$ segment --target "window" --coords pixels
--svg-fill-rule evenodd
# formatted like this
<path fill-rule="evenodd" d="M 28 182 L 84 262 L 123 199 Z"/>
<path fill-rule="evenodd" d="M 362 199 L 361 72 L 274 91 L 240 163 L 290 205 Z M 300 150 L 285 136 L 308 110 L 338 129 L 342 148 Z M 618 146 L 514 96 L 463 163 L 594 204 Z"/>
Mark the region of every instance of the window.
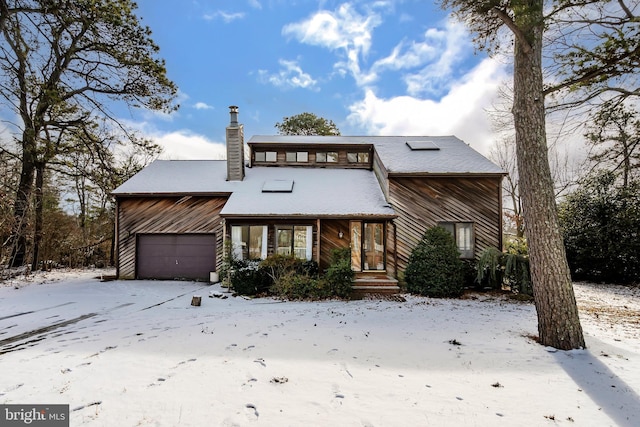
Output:
<path fill-rule="evenodd" d="M 277 158 L 277 152 L 272 152 L 266 151 L 268 152 L 256 152 L 254 153 L 254 157 L 256 162 L 276 162 Z"/>
<path fill-rule="evenodd" d="M 272 151 L 268 151 L 264 154 L 266 154 L 266 162 L 276 162 L 277 160 L 277 152 Z"/>
<path fill-rule="evenodd" d="M 317 152 L 316 155 L 316 162 L 319 163 L 337 163 L 338 161 L 338 153 L 336 152 Z"/>
<path fill-rule="evenodd" d="M 441 222 L 437 224 L 444 228 L 453 235 L 457 246 L 462 258 L 474 258 L 474 234 L 473 223 L 467 222 Z"/>
<path fill-rule="evenodd" d="M 289 162 L 293 162 L 304 163 L 308 162 L 308 152 L 286 152 L 286 161 Z"/>
<path fill-rule="evenodd" d="M 258 226 L 231 226 L 232 236 L 232 244 L 234 256 L 238 259 L 265 259 L 267 256 L 267 226 L 258 225 Z"/>
<path fill-rule="evenodd" d="M 357 153 L 351 152 L 352 153 L 347 153 L 347 159 L 349 163 L 369 163 L 369 153 L 365 152 L 361 152 Z"/>
<path fill-rule="evenodd" d="M 308 260 L 312 260 L 312 226 L 276 226 L 276 253 L 280 255 L 294 255 L 296 258 Z"/>

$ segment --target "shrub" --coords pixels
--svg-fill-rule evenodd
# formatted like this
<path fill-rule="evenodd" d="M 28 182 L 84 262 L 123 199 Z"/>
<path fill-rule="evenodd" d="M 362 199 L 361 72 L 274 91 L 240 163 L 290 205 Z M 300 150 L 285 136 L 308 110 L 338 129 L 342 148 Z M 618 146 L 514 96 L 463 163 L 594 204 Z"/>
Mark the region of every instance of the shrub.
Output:
<path fill-rule="evenodd" d="M 533 294 L 531 279 L 530 275 L 527 245 L 525 240 L 516 240 L 508 243 L 503 253 L 496 248 L 492 247 L 485 249 L 482 253 L 478 262 L 478 268 L 476 281 L 480 284 L 495 289 L 501 289 L 503 285 L 508 286 L 512 292 L 529 295 Z"/>
<path fill-rule="evenodd" d="M 231 263 L 230 285 L 239 295 L 254 295 L 266 292 L 269 288 L 271 281 L 265 271 L 260 268 L 260 261 L 242 260 L 236 260 Z"/>
<path fill-rule="evenodd" d="M 408 291 L 414 293 L 432 297 L 454 297 L 460 295 L 463 288 L 462 265 L 459 252 L 452 235 L 442 227 L 434 227 L 427 230 L 422 239 L 411 254 L 405 273 L 405 278 Z"/>
<path fill-rule="evenodd" d="M 309 299 L 314 300 L 327 298 L 331 296 L 330 292 L 324 280 L 311 277 L 307 275 L 297 273 L 292 271 L 282 276 L 271 286 L 270 291 L 280 297 L 291 300 L 298 300 Z"/>
<path fill-rule="evenodd" d="M 325 274 L 324 279 L 327 283 L 331 296 L 337 296 L 341 298 L 345 298 L 349 297 L 352 291 L 355 274 L 351 266 L 351 255 L 350 248 L 335 249 L 332 252 L 332 258 L 331 263 Z"/>
<path fill-rule="evenodd" d="M 501 289 L 502 287 L 504 276 L 503 253 L 498 249 L 494 247 L 489 247 L 482 252 L 478 261 L 476 281 L 481 287 L 488 287 L 494 289 Z"/>
<path fill-rule="evenodd" d="M 333 250 L 331 264 L 322 278 L 318 278 L 318 264 L 313 261 L 301 261 L 292 257 L 278 256 L 270 257 L 261 264 L 261 268 L 267 270 L 269 275 L 274 279 L 270 291 L 277 296 L 291 300 L 310 299 L 314 300 L 335 297 L 347 298 L 351 293 L 353 280 L 355 273 L 351 270 L 350 257 L 350 248 Z"/>
<path fill-rule="evenodd" d="M 617 283 L 628 283 L 640 281 L 640 241 L 638 234 L 640 227 L 640 181 L 630 181 L 627 186 L 618 185 L 614 172 L 600 171 L 588 177 L 573 193 L 569 194 L 559 207 L 559 214 L 569 266 L 574 280 L 587 280 Z"/>
<path fill-rule="evenodd" d="M 302 271 L 303 261 L 291 255 L 283 255 L 275 254 L 271 255 L 261 262 L 260 267 L 262 269 L 270 276 L 273 283 L 275 283 L 282 277 L 292 272 L 298 272 Z"/>

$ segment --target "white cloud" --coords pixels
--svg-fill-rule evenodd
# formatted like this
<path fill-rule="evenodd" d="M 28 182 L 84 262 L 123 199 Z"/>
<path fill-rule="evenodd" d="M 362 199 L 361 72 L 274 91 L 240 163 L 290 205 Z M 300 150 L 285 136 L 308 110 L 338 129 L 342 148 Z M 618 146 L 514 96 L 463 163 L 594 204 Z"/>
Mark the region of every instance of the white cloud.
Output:
<path fill-rule="evenodd" d="M 282 58 L 279 62 L 282 68 L 278 73 L 271 74 L 264 70 L 260 70 L 258 71 L 261 81 L 269 83 L 277 87 L 302 88 L 317 91 L 317 81 L 311 77 L 308 73 L 305 73 L 296 61 L 282 60 Z"/>
<path fill-rule="evenodd" d="M 507 76 L 504 66 L 497 61 L 490 59 L 485 59 L 458 82 L 454 84 L 449 92 L 438 101 L 408 96 L 399 96 L 387 99 L 379 98 L 372 89 L 367 89 L 364 99 L 350 106 L 349 121 L 353 124 L 364 128 L 367 133 L 382 135 L 456 135 L 482 153 L 487 154 L 494 140 L 488 116 L 486 112 L 497 95 L 498 88 Z"/>
<path fill-rule="evenodd" d="M 230 13 L 223 11 L 217 11 L 211 14 L 206 14 L 202 17 L 206 20 L 214 20 L 220 17 L 225 23 L 229 23 L 238 19 L 241 19 L 245 17 L 245 13 L 241 12 L 234 13 Z"/>
<path fill-rule="evenodd" d="M 224 142 L 214 142 L 203 136 L 186 131 L 175 131 L 170 133 L 158 133 L 146 135 L 163 148 L 163 152 L 159 157 L 163 159 L 187 160 L 196 159 L 208 159 L 217 160 L 226 158 L 226 148 Z"/>
<path fill-rule="evenodd" d="M 204 110 L 213 109 L 214 107 L 207 104 L 203 102 L 198 102 L 194 104 L 193 107 L 194 108 L 198 110 Z"/>
<path fill-rule="evenodd" d="M 259 0 L 248 0 L 249 5 L 253 8 L 256 9 L 260 10 L 262 9 L 262 5 Z"/>
<path fill-rule="evenodd" d="M 358 13 L 350 3 L 341 4 L 335 11 L 320 10 L 309 18 L 301 22 L 286 25 L 281 32 L 285 35 L 293 37 L 300 42 L 339 51 L 344 57 L 343 61 L 338 62 L 335 66 L 338 70 L 348 70 L 354 77 L 359 85 L 364 85 L 373 80 L 373 76 L 362 72 L 359 64 L 360 59 L 367 56 L 371 46 L 372 30 L 382 23 L 380 15 L 374 11 L 375 7 L 381 7 L 387 5 L 386 1 L 376 5 L 374 4 L 366 15 Z"/>
<path fill-rule="evenodd" d="M 462 24 L 453 22 L 449 19 L 444 30 L 430 29 L 425 33 L 425 42 L 417 46 L 424 45 L 437 51 L 437 61 L 428 65 L 418 72 L 405 77 L 408 93 L 412 95 L 436 93 L 440 92 L 447 84 L 447 80 L 451 77 L 455 65 L 460 63 L 465 56 L 462 52 L 470 46 L 469 36 L 466 30 Z M 408 59 L 411 59 L 416 56 L 414 52 L 409 52 Z M 424 48 L 422 50 L 429 50 Z"/>

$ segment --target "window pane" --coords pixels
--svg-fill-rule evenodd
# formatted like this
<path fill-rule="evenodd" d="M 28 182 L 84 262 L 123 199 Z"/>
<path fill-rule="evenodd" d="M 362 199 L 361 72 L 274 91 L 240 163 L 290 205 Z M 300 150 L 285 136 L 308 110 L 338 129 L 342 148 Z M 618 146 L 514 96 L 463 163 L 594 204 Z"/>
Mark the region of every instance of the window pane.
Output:
<path fill-rule="evenodd" d="M 263 226 L 249 226 L 249 238 L 248 259 L 262 259 L 262 248 L 263 230 Z"/>
<path fill-rule="evenodd" d="M 258 162 L 262 162 L 266 161 L 266 153 L 264 152 L 255 152 L 255 161 Z"/>
<path fill-rule="evenodd" d="M 456 240 L 458 248 L 461 253 L 461 257 L 466 258 L 473 258 L 474 256 L 473 223 L 457 223 L 456 226 Z"/>
<path fill-rule="evenodd" d="M 458 247 L 461 251 L 464 250 L 471 250 L 471 230 L 469 224 L 457 224 L 457 239 Z"/>
<path fill-rule="evenodd" d="M 336 152 L 330 152 L 326 153 L 326 161 L 332 163 L 337 163 L 338 161 L 338 153 Z"/>
<path fill-rule="evenodd" d="M 269 151 L 265 153 L 266 161 L 269 162 L 276 162 L 277 160 L 277 152 Z"/>
<path fill-rule="evenodd" d="M 347 153 L 347 159 L 349 163 L 357 163 L 358 159 L 358 153 Z"/>
<path fill-rule="evenodd" d="M 438 223 L 438 225 L 448 231 L 455 239 L 455 228 L 454 223 L 450 223 L 440 222 L 442 223 Z"/>
<path fill-rule="evenodd" d="M 297 152 L 296 161 L 299 162 L 308 162 L 308 152 Z"/>
<path fill-rule="evenodd" d="M 295 226 L 294 229 L 294 257 L 301 259 L 307 259 L 307 226 Z"/>
<path fill-rule="evenodd" d="M 355 271 L 362 271 L 361 250 L 362 246 L 361 235 L 361 221 L 352 221 L 350 224 L 351 248 L 351 259 L 352 269 Z"/>
<path fill-rule="evenodd" d="M 232 246 L 233 254 L 234 258 L 239 259 L 243 259 L 243 246 L 242 242 L 243 236 L 243 227 L 237 226 L 232 226 L 231 230 L 232 234 Z"/>
<path fill-rule="evenodd" d="M 358 153 L 358 162 L 363 163 L 368 163 L 369 161 L 369 153 Z"/>
<path fill-rule="evenodd" d="M 276 250 L 277 254 L 282 255 L 291 255 L 292 246 L 293 238 L 293 232 L 292 228 L 277 228 L 277 246 Z"/>
<path fill-rule="evenodd" d="M 286 152 L 286 161 L 289 162 L 296 162 L 297 158 L 297 153 L 295 152 Z"/>
<path fill-rule="evenodd" d="M 316 162 L 322 163 L 327 162 L 327 153 L 325 152 L 317 152 L 316 155 Z"/>

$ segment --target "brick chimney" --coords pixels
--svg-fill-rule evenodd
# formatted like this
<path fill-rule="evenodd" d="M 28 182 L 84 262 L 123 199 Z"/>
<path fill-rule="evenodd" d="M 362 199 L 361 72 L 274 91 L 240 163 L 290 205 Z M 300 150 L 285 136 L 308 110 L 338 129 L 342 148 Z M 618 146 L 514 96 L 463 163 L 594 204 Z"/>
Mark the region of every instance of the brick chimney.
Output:
<path fill-rule="evenodd" d="M 244 164 L 244 140 L 243 125 L 238 123 L 238 106 L 230 106 L 230 123 L 226 130 L 227 167 L 227 181 L 242 181 L 245 175 Z"/>

